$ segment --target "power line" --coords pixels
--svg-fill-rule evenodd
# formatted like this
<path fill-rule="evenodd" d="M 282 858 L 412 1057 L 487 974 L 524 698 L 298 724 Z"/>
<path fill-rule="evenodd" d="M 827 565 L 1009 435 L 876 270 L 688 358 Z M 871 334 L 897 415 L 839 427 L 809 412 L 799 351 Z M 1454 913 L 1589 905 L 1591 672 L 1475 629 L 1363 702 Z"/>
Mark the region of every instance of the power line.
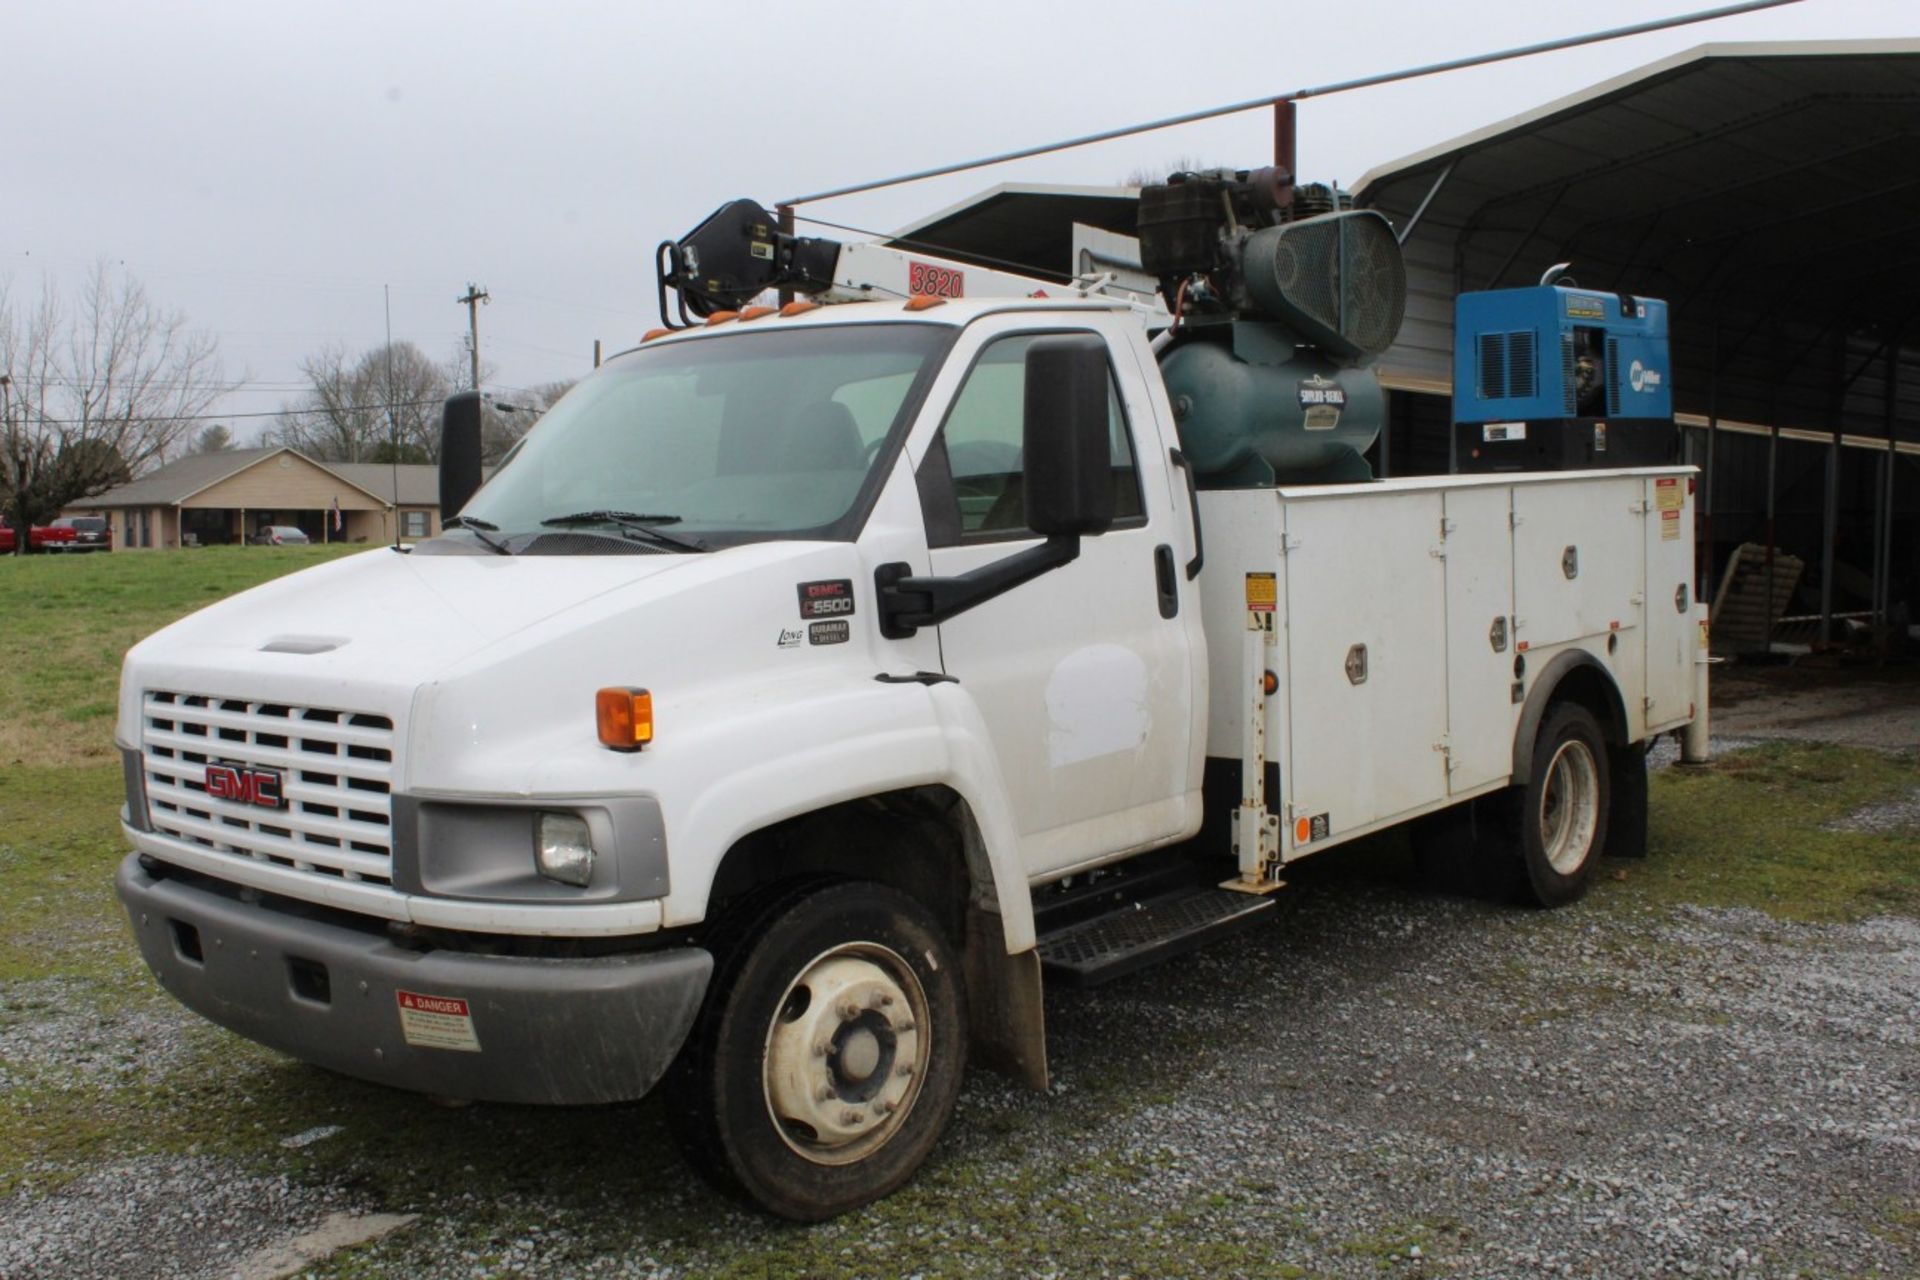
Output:
<path fill-rule="evenodd" d="M 126 421 L 154 423 L 202 421 L 221 421 L 245 419 L 311 416 L 336 416 L 342 414 L 393 410 L 428 406 L 443 403 L 439 398 L 325 408 L 300 408 L 241 413 L 212 413 L 169 415 L 132 415 L 126 418 L 62 419 L 34 417 L 33 424 L 55 426 L 81 426 Z"/>
<path fill-rule="evenodd" d="M 978 159 L 929 168 L 898 176 L 840 187 L 781 200 L 778 206 L 784 208 L 890 187 L 1263 108 L 1289 102 L 1370 87 L 1673 28 L 1800 2 L 1796 0 L 1748 0 L 1719 8 L 1441 62 L 1405 70 L 1372 75 L 1191 112 L 1060 141 L 1008 151 Z"/>

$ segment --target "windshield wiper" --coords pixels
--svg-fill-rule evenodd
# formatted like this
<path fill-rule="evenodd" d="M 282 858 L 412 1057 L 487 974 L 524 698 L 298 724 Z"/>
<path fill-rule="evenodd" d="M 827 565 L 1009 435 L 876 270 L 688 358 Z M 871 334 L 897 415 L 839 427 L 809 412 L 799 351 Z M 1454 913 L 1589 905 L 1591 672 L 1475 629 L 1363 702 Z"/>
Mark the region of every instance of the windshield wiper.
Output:
<path fill-rule="evenodd" d="M 673 514 L 650 514 L 611 510 L 589 510 L 545 519 L 540 522 L 543 526 L 567 526 L 604 523 L 613 524 L 632 534 L 638 534 L 662 544 L 701 553 L 707 550 L 705 545 L 689 537 L 667 534 L 654 526 L 678 522 L 683 518 Z"/>
<path fill-rule="evenodd" d="M 488 536 L 488 531 L 497 532 L 500 526 L 471 516 L 457 515 L 442 522 L 443 531 L 450 528 L 464 528 L 474 533 L 477 539 L 497 554 L 504 555 L 512 555 L 510 549 L 503 543 Z"/>

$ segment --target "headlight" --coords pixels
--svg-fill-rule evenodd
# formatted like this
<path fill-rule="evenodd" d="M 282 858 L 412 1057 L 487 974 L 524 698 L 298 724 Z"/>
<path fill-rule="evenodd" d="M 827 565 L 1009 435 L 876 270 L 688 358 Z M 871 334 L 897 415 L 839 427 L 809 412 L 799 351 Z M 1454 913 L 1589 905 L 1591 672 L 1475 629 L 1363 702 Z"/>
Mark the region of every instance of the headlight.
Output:
<path fill-rule="evenodd" d="M 585 888 L 591 880 L 594 856 L 587 822 L 576 814 L 542 813 L 537 817 L 535 833 L 535 861 L 538 872 L 549 879 Z"/>

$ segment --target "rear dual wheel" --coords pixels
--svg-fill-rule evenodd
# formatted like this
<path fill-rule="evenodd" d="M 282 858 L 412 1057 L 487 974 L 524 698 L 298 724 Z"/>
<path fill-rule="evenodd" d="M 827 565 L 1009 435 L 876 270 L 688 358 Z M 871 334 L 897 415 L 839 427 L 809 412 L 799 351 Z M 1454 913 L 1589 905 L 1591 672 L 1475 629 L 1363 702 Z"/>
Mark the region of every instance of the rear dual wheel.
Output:
<path fill-rule="evenodd" d="M 1511 844 L 1520 861 L 1526 895 L 1542 906 L 1558 906 L 1582 896 L 1606 845 L 1611 796 L 1608 752 L 1600 726 L 1589 711 L 1577 704 L 1565 701 L 1550 708 L 1536 738 L 1529 782 L 1519 789 Z"/>
<path fill-rule="evenodd" d="M 714 1181 L 774 1213 L 800 1221 L 820 1221 L 882 1197 L 906 1181 L 929 1155 L 954 1108 L 964 1064 L 964 997 L 952 949 L 923 905 L 892 889 L 868 882 L 814 884 L 758 903 L 716 944 L 716 968 L 708 1000 L 671 1079 L 674 1130 L 691 1161 Z"/>

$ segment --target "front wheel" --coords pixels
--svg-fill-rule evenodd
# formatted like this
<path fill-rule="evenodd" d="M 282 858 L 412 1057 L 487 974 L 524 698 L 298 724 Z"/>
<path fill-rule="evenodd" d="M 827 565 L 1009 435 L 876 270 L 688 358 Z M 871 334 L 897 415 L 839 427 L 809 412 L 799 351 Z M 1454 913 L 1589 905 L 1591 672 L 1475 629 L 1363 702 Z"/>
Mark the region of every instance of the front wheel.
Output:
<path fill-rule="evenodd" d="M 1606 843 L 1611 800 L 1608 750 L 1600 727 L 1590 712 L 1575 703 L 1561 703 L 1550 709 L 1535 741 L 1530 780 L 1520 792 L 1513 845 L 1521 861 L 1529 898 L 1548 908 L 1571 902 L 1583 894 Z"/>
<path fill-rule="evenodd" d="M 881 884 L 847 882 L 808 886 L 764 905 L 718 956 L 708 1002 L 674 1071 L 671 1102 L 677 1135 L 694 1165 L 768 1211 L 799 1221 L 821 1221 L 885 1196 L 907 1180 L 931 1152 L 952 1111 L 961 1081 L 965 1048 L 964 994 L 951 948 L 922 904 Z"/>

